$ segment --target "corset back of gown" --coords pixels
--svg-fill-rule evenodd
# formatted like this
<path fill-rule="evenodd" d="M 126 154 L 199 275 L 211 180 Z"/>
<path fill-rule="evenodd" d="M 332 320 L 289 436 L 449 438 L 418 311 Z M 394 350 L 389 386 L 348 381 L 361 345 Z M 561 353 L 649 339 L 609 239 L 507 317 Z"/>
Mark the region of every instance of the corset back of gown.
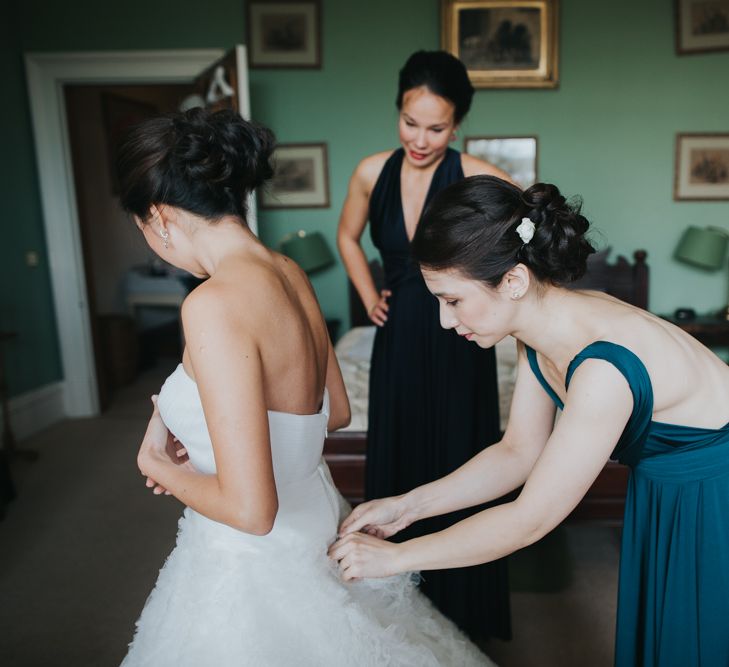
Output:
<path fill-rule="evenodd" d="M 322 463 L 322 452 L 328 418 L 328 395 L 325 389 L 323 409 L 317 414 L 305 415 L 268 411 L 271 450 L 279 507 L 274 529 L 264 538 L 245 534 L 206 518 L 187 508 L 185 516 L 216 532 L 218 536 L 238 542 L 249 541 L 259 546 L 266 542 L 277 542 L 281 539 L 292 540 L 294 535 L 320 548 L 322 540 L 329 543 L 334 539 L 339 518 L 338 498 L 327 469 Z M 214 452 L 197 386 L 180 364 L 165 382 L 159 394 L 158 403 L 161 416 L 170 431 L 186 447 L 192 466 L 201 473 L 214 474 L 216 470 Z"/>

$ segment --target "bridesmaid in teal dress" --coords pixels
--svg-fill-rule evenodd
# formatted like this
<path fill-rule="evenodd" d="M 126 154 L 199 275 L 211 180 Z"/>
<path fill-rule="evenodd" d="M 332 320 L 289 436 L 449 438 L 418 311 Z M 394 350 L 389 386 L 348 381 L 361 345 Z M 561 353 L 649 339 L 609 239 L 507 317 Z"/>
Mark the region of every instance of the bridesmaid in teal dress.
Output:
<path fill-rule="evenodd" d="M 584 274 L 587 257 L 594 250 L 585 236 L 589 225 L 576 204 L 568 204 L 555 186 L 539 183 L 523 192 L 496 177 L 475 176 L 448 187 L 438 195 L 424 215 L 412 245 L 428 288 L 440 302 L 440 323 L 486 349 L 509 333 L 519 340 L 518 374 L 508 427 L 502 439 L 447 476 L 402 495 L 369 502 L 356 508 L 340 529 L 341 539 L 329 550 L 346 578 L 384 576 L 404 571 L 450 568 L 491 561 L 535 542 L 563 520 L 586 493 L 609 457 L 631 467 L 624 522 L 619 584 L 615 662 L 616 666 L 727 667 L 729 656 L 729 366 L 682 330 L 644 311 L 597 292 L 567 290 L 564 286 Z M 515 501 L 486 510 L 442 531 L 397 544 L 385 540 L 417 520 L 491 500 L 524 485 Z M 555 424 L 555 405 L 562 411 Z"/>

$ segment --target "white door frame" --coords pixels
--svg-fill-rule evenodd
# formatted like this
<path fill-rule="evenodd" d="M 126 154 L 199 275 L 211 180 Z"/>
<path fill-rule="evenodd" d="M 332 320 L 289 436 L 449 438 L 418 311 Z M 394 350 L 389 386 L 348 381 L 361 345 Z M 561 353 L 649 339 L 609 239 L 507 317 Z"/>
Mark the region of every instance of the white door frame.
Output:
<path fill-rule="evenodd" d="M 65 412 L 67 416 L 91 416 L 99 413 L 99 406 L 81 241 L 63 88 L 64 84 L 129 84 L 189 82 L 214 61 L 225 54 L 221 49 L 191 50 L 55 53 L 27 53 L 25 59 L 50 274 L 62 362 Z M 242 99 L 248 99 L 247 67 L 238 67 L 238 86 Z M 241 106 L 242 115 L 249 117 L 248 104 Z M 244 47 L 236 47 L 240 55 L 245 66 Z"/>

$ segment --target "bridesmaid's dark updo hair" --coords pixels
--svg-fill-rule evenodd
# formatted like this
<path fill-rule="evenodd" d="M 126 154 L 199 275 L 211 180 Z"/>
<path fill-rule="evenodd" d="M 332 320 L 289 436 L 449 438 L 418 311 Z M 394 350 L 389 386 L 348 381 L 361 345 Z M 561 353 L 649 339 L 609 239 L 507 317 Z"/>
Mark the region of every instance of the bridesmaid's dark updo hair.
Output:
<path fill-rule="evenodd" d="M 417 262 L 424 268 L 432 270 L 454 269 L 468 278 L 481 281 L 494 288 L 499 285 L 505 273 L 519 263 L 526 265 L 540 282 L 563 286 L 584 276 L 588 256 L 596 251 L 585 237 L 590 222 L 580 214 L 581 202 L 568 203 L 555 185 L 538 183 L 524 191 L 500 178 L 480 175 L 467 178 L 444 188 L 432 201 L 417 228 L 412 245 L 412 252 Z M 529 243 L 524 243 L 516 230 L 523 218 L 529 218 L 535 225 L 534 235 Z"/>
<path fill-rule="evenodd" d="M 271 157 L 275 141 L 272 132 L 264 127 L 245 120 L 232 110 L 210 112 L 198 107 L 182 113 L 175 113 L 147 120 L 132 128 L 119 146 L 117 168 L 120 187 L 120 202 L 123 209 L 145 222 L 151 205 L 165 204 L 180 208 L 209 220 L 216 220 L 228 214 L 246 220 L 248 195 L 273 175 Z"/>
<path fill-rule="evenodd" d="M 433 93 L 450 101 L 455 106 L 454 117 L 455 123 L 460 123 L 470 109 L 474 89 L 469 80 L 466 68 L 460 60 L 448 52 L 442 51 L 426 51 L 422 50 L 412 54 L 400 71 L 398 93 L 396 103 L 397 109 L 401 109 L 404 94 L 409 90 L 423 86 L 427 88 Z"/>

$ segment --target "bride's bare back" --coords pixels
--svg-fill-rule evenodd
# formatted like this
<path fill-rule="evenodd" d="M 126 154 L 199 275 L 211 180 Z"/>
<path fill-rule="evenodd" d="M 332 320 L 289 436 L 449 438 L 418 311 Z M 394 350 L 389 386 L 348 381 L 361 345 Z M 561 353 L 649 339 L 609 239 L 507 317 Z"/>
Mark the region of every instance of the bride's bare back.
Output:
<path fill-rule="evenodd" d="M 244 354 L 247 346 L 253 343 L 260 357 L 260 387 L 267 410 L 297 414 L 312 414 L 320 409 L 325 384 L 329 389 L 334 413 L 346 398 L 339 368 L 333 355 L 325 323 L 313 290 L 304 272 L 291 259 L 256 245 L 247 253 L 232 257 L 203 285 L 188 298 L 205 303 L 201 309 L 217 311 L 223 321 L 221 328 L 237 332 L 241 345 L 218 339 L 215 328 L 211 326 L 210 345 L 228 345 L 231 358 L 238 354 Z M 189 350 L 184 355 L 185 369 L 194 377 Z M 186 328 L 199 325 L 182 310 Z M 226 306 L 224 310 L 208 303 L 213 299 Z"/>

